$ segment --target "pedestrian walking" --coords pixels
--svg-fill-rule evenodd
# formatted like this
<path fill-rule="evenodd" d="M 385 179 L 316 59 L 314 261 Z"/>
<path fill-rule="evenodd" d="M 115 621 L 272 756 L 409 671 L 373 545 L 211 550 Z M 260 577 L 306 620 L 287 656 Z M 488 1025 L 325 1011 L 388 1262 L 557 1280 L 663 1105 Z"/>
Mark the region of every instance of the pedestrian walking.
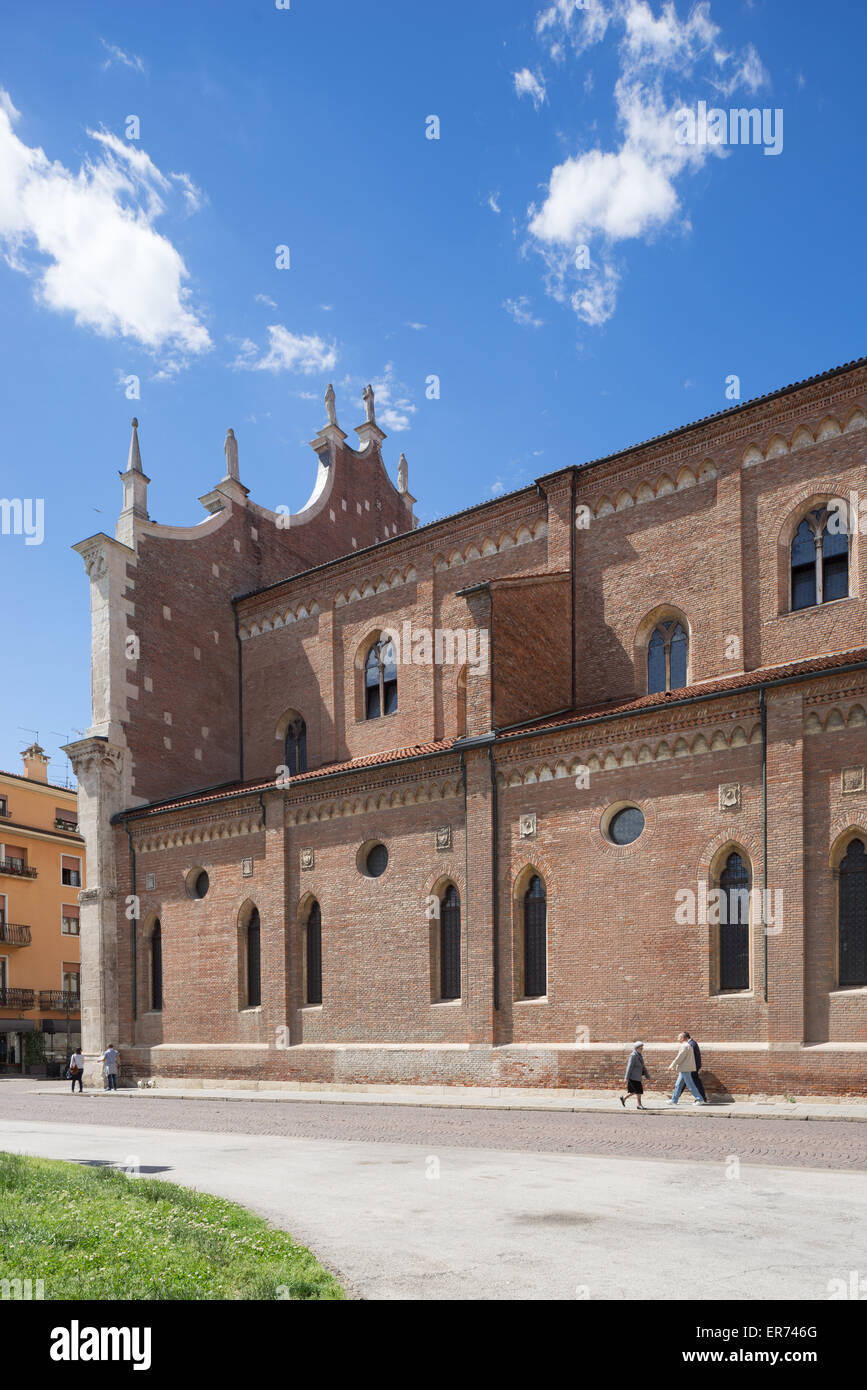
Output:
<path fill-rule="evenodd" d="M 101 1059 L 104 1066 L 104 1071 L 107 1091 L 117 1090 L 117 1082 L 119 1054 L 110 1042 Z"/>
<path fill-rule="evenodd" d="M 673 1093 L 668 1103 L 676 1106 L 685 1087 L 691 1091 L 697 1105 L 705 1105 L 707 1101 L 702 1099 L 694 1079 L 695 1065 L 695 1054 L 684 1031 L 678 1035 L 679 1051 L 667 1070 L 677 1070 L 678 1076 Z"/>
<path fill-rule="evenodd" d="M 702 1101 L 707 1102 L 707 1097 L 703 1081 L 701 1080 L 700 1073 L 702 1066 L 702 1060 L 700 1048 L 698 1043 L 695 1039 L 691 1037 L 690 1033 L 685 1031 L 684 1035 L 692 1048 L 694 1053 L 695 1067 L 694 1078 L 697 1089 L 698 1088 Z"/>
<path fill-rule="evenodd" d="M 626 1066 L 625 1079 L 628 1094 L 619 1096 L 622 1107 L 626 1109 L 626 1101 L 630 1095 L 635 1095 L 637 1100 L 637 1107 L 640 1111 L 645 1109 L 642 1103 L 643 1087 L 643 1078 L 651 1080 L 643 1056 L 644 1041 L 635 1041 Z"/>
<path fill-rule="evenodd" d="M 84 1061 L 82 1054 L 76 1050 L 71 1054 L 67 1074 L 71 1081 L 71 1090 L 74 1095 L 77 1081 L 80 1094 L 83 1089 L 82 1084 Z"/>

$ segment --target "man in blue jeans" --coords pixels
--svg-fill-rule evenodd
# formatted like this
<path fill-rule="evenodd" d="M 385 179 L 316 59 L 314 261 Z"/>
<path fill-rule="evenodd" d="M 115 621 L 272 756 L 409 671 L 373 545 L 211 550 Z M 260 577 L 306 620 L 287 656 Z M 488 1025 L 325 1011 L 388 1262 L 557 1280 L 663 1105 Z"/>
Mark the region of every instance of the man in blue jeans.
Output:
<path fill-rule="evenodd" d="M 691 1037 L 690 1033 L 685 1031 L 684 1036 L 692 1048 L 694 1053 L 695 1065 L 694 1080 L 703 1101 L 707 1102 L 707 1097 L 704 1085 L 700 1076 L 700 1072 L 702 1067 L 702 1059 L 699 1045 L 695 1039 Z"/>
<path fill-rule="evenodd" d="M 695 1054 L 684 1031 L 678 1035 L 679 1051 L 667 1070 L 677 1070 L 678 1076 L 672 1096 L 668 1103 L 676 1106 L 685 1087 L 691 1091 L 697 1105 L 704 1105 L 708 1103 L 702 1098 L 694 1079 L 695 1065 Z"/>
<path fill-rule="evenodd" d="M 106 1081 L 106 1089 L 109 1091 L 117 1089 L 117 1078 L 119 1054 L 110 1043 L 101 1058 L 104 1065 Z"/>

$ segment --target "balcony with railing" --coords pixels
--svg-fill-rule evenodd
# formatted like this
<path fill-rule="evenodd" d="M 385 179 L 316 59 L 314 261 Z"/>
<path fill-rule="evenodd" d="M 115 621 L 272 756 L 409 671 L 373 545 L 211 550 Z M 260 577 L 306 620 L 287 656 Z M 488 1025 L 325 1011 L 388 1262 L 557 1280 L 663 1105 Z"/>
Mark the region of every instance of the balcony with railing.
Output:
<path fill-rule="evenodd" d="M 0 861 L 0 874 L 3 874 L 26 878 L 34 879 L 38 877 L 38 871 L 28 866 L 24 860 L 19 858 L 2 858 Z"/>
<path fill-rule="evenodd" d="M 80 1010 L 80 994 L 71 992 L 51 990 L 40 990 L 39 995 L 39 1008 L 42 1010 L 66 1012 L 68 1007 L 70 1014 L 78 1014 Z"/>
<path fill-rule="evenodd" d="M 20 989 L 0 987 L 0 1008 L 13 1009 L 24 1011 L 32 1009 L 35 1004 L 35 992 L 31 989 Z"/>
<path fill-rule="evenodd" d="M 0 945 L 15 947 L 29 946 L 31 942 L 31 927 L 27 925 L 9 923 L 0 917 Z"/>

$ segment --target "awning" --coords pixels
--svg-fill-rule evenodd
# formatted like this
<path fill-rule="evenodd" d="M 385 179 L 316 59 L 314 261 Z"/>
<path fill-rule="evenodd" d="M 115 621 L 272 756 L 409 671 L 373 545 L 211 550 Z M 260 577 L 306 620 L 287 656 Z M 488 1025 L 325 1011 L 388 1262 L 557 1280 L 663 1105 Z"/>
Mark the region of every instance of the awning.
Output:
<path fill-rule="evenodd" d="M 19 1032 L 25 1032 L 34 1031 L 36 1027 L 35 1021 L 31 1019 L 0 1018 L 0 1033 Z"/>
<path fill-rule="evenodd" d="M 45 1034 L 66 1034 L 66 1023 L 64 1019 L 44 1019 L 40 1021 L 39 1027 Z M 69 1032 L 71 1037 L 80 1035 L 81 1027 L 80 1017 L 70 1018 Z"/>

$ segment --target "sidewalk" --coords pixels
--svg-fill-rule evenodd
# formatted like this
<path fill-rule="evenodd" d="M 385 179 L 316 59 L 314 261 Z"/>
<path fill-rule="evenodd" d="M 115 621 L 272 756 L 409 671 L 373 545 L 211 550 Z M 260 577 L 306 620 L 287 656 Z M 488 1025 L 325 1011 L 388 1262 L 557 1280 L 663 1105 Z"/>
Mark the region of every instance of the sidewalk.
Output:
<path fill-rule="evenodd" d="M 153 1089 L 121 1088 L 113 1094 L 96 1088 L 84 1092 L 92 1097 L 104 1095 L 111 1104 L 122 1098 L 213 1100 L 242 1102 L 263 1101 L 294 1103 L 418 1106 L 422 1107 L 624 1114 L 616 1092 L 549 1089 L 415 1086 L 302 1087 L 249 1082 L 191 1082 L 186 1085 L 159 1085 Z M 867 1121 L 867 1101 L 801 1096 L 791 1101 L 776 1097 L 726 1101 L 710 1099 L 708 1106 L 697 1106 L 685 1095 L 676 1107 L 667 1104 L 668 1093 L 649 1091 L 644 1097 L 647 1110 L 666 1115 L 692 1115 L 698 1118 L 750 1118 L 765 1117 L 788 1120 Z M 69 1083 L 60 1081 L 50 1085 L 33 1086 L 33 1094 L 55 1095 Z M 635 1113 L 635 1102 L 628 1103 L 627 1110 Z"/>

